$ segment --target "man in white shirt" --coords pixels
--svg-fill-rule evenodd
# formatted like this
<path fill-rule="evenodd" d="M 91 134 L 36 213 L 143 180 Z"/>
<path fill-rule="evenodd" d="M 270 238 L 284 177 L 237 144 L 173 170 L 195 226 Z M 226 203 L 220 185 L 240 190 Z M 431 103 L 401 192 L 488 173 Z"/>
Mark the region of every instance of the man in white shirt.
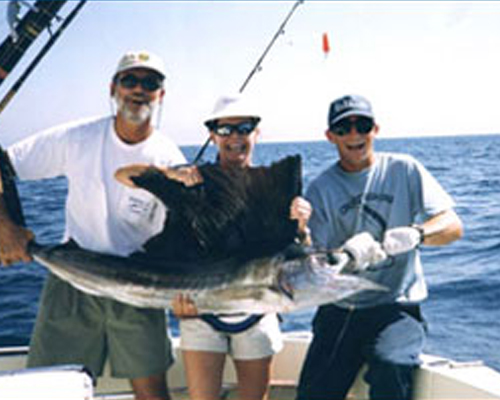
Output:
<path fill-rule="evenodd" d="M 160 57 L 145 51 L 126 53 L 120 60 L 111 82 L 110 93 L 116 105 L 116 116 L 76 122 L 56 127 L 32 136 L 9 147 L 3 157 L 20 180 L 37 179 L 65 176 L 68 182 L 68 194 L 66 202 L 64 240 L 70 240 L 85 249 L 123 256 L 139 250 L 146 240 L 162 230 L 166 216 L 166 209 L 153 195 L 125 187 L 114 179 L 114 172 L 122 166 L 138 162 L 167 166 L 185 163 L 185 159 L 178 147 L 155 128 L 152 122 L 164 95 L 165 68 Z M 101 375 L 105 359 L 109 358 L 112 375 L 130 379 L 137 400 L 169 400 L 165 372 L 173 362 L 164 311 L 137 308 L 111 300 L 84 293 L 50 274 L 44 288 L 37 320 L 31 341 L 28 367 L 75 363 L 86 365 L 96 376 Z M 0 186 L 0 261 L 3 265 L 32 260 L 27 251 L 27 245 L 34 237 L 32 232 L 14 223 L 8 215 Z"/>

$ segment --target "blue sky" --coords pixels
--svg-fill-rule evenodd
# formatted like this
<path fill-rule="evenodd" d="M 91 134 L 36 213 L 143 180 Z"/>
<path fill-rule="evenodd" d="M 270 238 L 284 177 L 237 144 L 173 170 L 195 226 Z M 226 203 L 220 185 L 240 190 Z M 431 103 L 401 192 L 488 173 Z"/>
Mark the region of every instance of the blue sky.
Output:
<path fill-rule="evenodd" d="M 263 111 L 262 134 L 263 141 L 323 140 L 329 101 L 346 93 L 360 93 L 371 100 L 384 137 L 425 135 L 444 135 L 500 133 L 500 1 L 318 1 L 306 0 L 298 9 L 264 61 L 261 71 L 254 76 L 245 91 L 247 95 L 258 98 Z M 162 55 L 168 68 L 168 81 L 161 126 L 178 144 L 201 144 L 206 137 L 203 121 L 219 95 L 238 90 L 293 5 L 293 1 L 100 1 L 90 0 L 0 116 L 0 143 L 5 145 L 47 127 L 70 119 L 110 113 L 109 80 L 122 53 L 130 49 L 148 49 Z M 1 97 L 47 37 L 43 35 L 15 71 L 0 87 Z M 4 17 L 6 2 L 0 2 L 0 34 L 4 37 L 8 31 Z M 329 36 L 331 51 L 326 57 L 322 50 L 321 39 L 324 32 Z M 68 13 L 74 4 L 68 4 L 62 9 Z"/>

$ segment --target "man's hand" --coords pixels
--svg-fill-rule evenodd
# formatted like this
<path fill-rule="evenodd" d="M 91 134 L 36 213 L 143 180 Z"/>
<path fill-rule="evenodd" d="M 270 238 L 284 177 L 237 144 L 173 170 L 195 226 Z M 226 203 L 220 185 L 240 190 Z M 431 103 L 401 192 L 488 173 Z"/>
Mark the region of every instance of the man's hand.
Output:
<path fill-rule="evenodd" d="M 310 203 L 302 197 L 298 196 L 293 199 L 290 208 L 290 219 L 298 221 L 298 231 L 299 237 L 302 243 L 306 245 L 311 245 L 311 240 L 308 227 L 307 226 L 308 221 L 312 213 L 312 207 Z"/>
<path fill-rule="evenodd" d="M 388 255 L 392 256 L 408 252 L 416 248 L 423 240 L 423 232 L 417 228 L 412 226 L 406 227 L 399 227 L 388 230 L 385 233 L 382 247 Z"/>
<path fill-rule="evenodd" d="M 182 166 L 178 167 L 154 167 L 163 173 L 168 178 L 183 183 L 186 187 L 194 186 L 203 182 L 203 178 L 196 166 Z M 120 182 L 125 185 L 133 188 L 137 187 L 131 178 L 142 175 L 152 166 L 147 164 L 133 164 L 118 169 L 115 173 L 115 178 Z"/>
<path fill-rule="evenodd" d="M 32 258 L 27 251 L 27 244 L 34 239 L 34 234 L 29 230 L 7 222 L 8 221 L 2 221 L 2 226 L 0 229 L 0 265 L 7 266 L 20 262 L 31 262 Z"/>
<path fill-rule="evenodd" d="M 171 168 L 162 168 L 163 173 L 170 179 L 175 180 L 182 183 L 187 187 L 194 186 L 203 182 L 203 178 L 199 171 L 197 167 L 193 165 L 194 166 L 183 166 Z"/>
<path fill-rule="evenodd" d="M 179 294 L 172 300 L 172 310 L 175 316 L 179 318 L 183 318 L 196 317 L 198 313 L 197 309 L 194 303 L 189 297 L 188 295 Z"/>
<path fill-rule="evenodd" d="M 354 261 L 353 269 L 360 271 L 365 270 L 370 265 L 378 263 L 386 259 L 387 255 L 383 249 L 381 244 L 374 239 L 371 234 L 367 232 L 363 232 L 352 237 L 346 241 L 342 248 Z"/>

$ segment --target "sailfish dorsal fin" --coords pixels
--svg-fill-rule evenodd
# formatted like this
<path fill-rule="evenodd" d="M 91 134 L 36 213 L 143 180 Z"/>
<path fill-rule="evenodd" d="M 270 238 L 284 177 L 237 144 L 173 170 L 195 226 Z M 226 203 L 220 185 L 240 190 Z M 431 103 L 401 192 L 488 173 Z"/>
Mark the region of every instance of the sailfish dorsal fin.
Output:
<path fill-rule="evenodd" d="M 282 250 L 294 240 L 296 233 L 296 222 L 289 219 L 291 201 L 301 192 L 301 156 L 289 156 L 269 166 L 252 167 L 241 170 L 226 170 L 216 164 L 198 166 L 199 171 L 203 178 L 203 184 L 190 187 L 168 178 L 157 168 L 151 167 L 141 175 L 133 178 L 134 184 L 149 191 L 159 198 L 169 208 L 167 221 L 162 232 L 149 240 L 144 246 L 146 252 L 149 256 L 179 261 L 214 260 L 230 257 L 237 257 L 243 260 L 270 255 Z"/>

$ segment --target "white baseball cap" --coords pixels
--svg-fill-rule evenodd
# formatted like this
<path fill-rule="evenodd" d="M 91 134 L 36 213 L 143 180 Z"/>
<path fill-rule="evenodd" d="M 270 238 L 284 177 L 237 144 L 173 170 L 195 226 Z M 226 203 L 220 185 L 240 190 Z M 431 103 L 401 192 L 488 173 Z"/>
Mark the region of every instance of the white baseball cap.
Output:
<path fill-rule="evenodd" d="M 222 118 L 243 117 L 248 117 L 256 119 L 260 122 L 260 112 L 255 102 L 248 98 L 244 98 L 241 94 L 232 94 L 230 95 L 221 96 L 216 103 L 213 111 L 205 121 L 204 124 L 210 129 L 211 124 L 215 121 Z"/>
<path fill-rule="evenodd" d="M 144 68 L 149 69 L 156 72 L 165 78 L 166 74 L 165 67 L 162 59 L 157 55 L 147 51 L 129 51 L 122 56 L 118 64 L 117 68 L 115 72 L 115 76 L 120 73 L 131 69 L 140 68 Z"/>

